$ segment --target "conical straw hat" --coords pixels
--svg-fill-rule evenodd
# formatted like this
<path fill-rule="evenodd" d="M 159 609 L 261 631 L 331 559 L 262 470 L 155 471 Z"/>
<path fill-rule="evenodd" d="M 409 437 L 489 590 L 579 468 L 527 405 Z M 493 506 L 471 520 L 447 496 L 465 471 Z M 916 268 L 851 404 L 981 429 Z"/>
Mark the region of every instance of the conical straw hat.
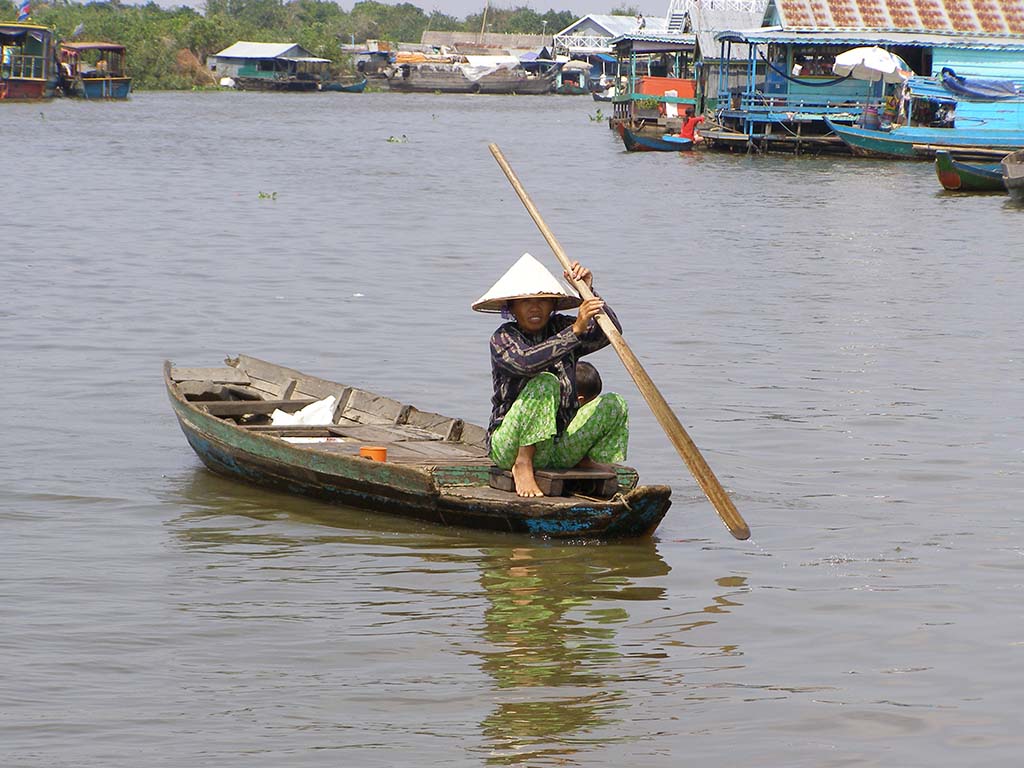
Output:
<path fill-rule="evenodd" d="M 472 304 L 472 309 L 476 311 L 496 313 L 501 311 L 506 302 L 513 299 L 537 296 L 556 299 L 555 309 L 561 310 L 574 308 L 580 305 L 581 300 L 569 285 L 554 275 L 529 253 L 525 253 L 485 294 Z"/>

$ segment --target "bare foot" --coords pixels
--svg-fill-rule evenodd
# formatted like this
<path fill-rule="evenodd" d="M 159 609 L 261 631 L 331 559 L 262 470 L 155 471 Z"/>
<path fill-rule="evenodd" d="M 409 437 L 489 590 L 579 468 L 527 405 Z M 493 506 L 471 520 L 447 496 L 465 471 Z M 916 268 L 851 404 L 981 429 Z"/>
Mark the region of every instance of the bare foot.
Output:
<path fill-rule="evenodd" d="M 594 461 L 588 457 L 584 457 L 576 466 L 577 468 L 603 471 L 608 472 L 614 472 L 614 465 L 599 463 Z"/>
<path fill-rule="evenodd" d="M 543 493 L 537 484 L 534 474 L 532 463 L 517 462 L 513 465 L 512 470 L 517 495 L 521 497 L 538 497 L 543 496 Z"/>

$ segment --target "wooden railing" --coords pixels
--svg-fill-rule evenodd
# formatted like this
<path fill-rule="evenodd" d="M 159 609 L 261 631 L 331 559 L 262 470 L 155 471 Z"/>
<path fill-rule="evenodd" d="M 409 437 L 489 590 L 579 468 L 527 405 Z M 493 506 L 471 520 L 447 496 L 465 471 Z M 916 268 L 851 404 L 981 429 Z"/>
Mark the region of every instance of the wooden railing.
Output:
<path fill-rule="evenodd" d="M 46 61 L 43 56 L 25 55 L 13 55 L 9 62 L 5 62 L 3 66 L 3 74 L 4 78 L 29 79 L 44 79 L 46 75 Z"/>

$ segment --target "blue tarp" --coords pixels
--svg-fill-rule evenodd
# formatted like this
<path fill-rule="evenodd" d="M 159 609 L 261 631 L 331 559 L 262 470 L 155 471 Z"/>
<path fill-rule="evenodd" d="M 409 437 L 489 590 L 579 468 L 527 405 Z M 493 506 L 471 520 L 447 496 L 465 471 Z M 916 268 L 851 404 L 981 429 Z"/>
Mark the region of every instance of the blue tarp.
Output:
<path fill-rule="evenodd" d="M 1011 80 L 965 77 L 958 76 L 951 68 L 943 68 L 941 72 L 943 86 L 952 93 L 967 98 L 981 100 L 998 100 L 1015 98 L 1021 95 L 1015 83 Z"/>

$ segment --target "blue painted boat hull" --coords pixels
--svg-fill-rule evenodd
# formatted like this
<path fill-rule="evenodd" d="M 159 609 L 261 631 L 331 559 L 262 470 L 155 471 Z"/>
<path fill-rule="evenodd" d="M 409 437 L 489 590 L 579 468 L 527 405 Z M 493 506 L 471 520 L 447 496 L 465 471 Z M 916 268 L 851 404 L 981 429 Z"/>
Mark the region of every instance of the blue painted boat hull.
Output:
<path fill-rule="evenodd" d="M 339 82 L 330 82 L 322 84 L 321 90 L 326 91 L 356 93 L 360 93 L 364 91 L 367 85 L 368 80 L 364 77 L 361 81 L 350 84 L 343 84 Z"/>
<path fill-rule="evenodd" d="M 113 77 L 111 78 L 82 78 L 81 83 L 81 97 L 86 99 L 95 100 L 111 99 L 116 100 L 128 99 L 131 89 L 131 78 L 126 77 L 122 78 Z"/>
<path fill-rule="evenodd" d="M 826 120 L 827 125 L 856 155 L 908 159 L 930 159 L 940 150 L 947 151 L 954 157 L 972 157 L 1011 152 L 1024 147 L 1024 130 L 973 130 L 953 128 L 935 128 L 899 126 L 888 131 L 876 130 L 840 125 Z"/>
<path fill-rule="evenodd" d="M 666 135 L 659 138 L 643 136 L 623 127 L 622 136 L 626 150 L 631 152 L 638 151 L 655 151 L 670 152 L 691 151 L 694 143 L 688 139 Z"/>

